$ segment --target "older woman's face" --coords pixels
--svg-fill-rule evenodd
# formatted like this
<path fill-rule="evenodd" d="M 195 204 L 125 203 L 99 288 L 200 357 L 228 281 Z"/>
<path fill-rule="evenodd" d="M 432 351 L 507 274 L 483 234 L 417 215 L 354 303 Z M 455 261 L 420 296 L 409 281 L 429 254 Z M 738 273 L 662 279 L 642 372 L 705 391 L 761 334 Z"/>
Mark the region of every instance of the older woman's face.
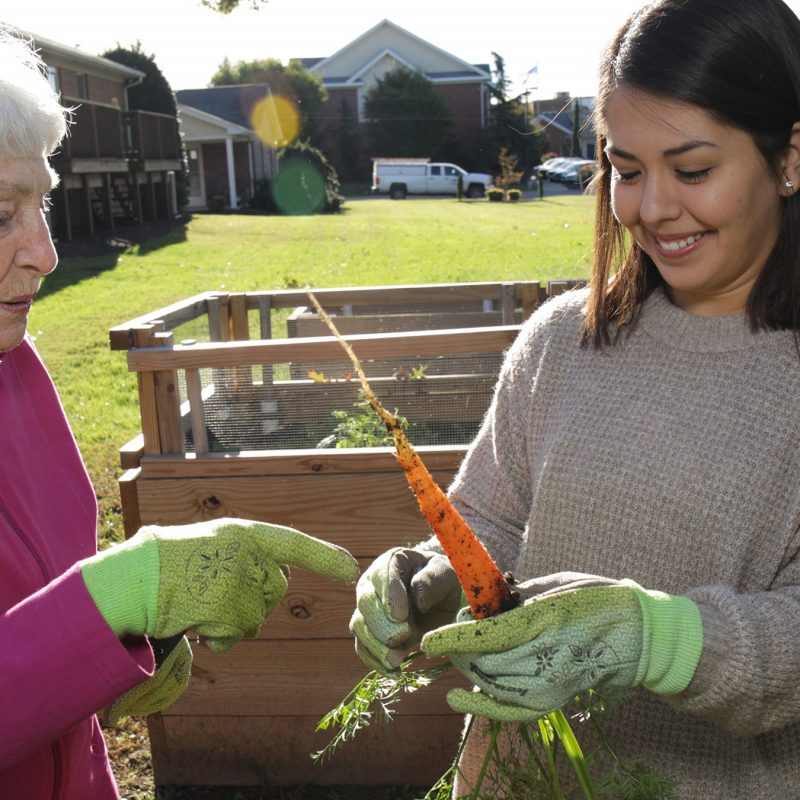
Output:
<path fill-rule="evenodd" d="M 46 222 L 44 212 L 47 196 L 56 183 L 55 176 L 44 157 L 25 159 L 0 157 L 0 353 L 7 352 L 19 344 L 26 331 L 28 314 L 43 277 L 57 267 L 57 257 Z"/>

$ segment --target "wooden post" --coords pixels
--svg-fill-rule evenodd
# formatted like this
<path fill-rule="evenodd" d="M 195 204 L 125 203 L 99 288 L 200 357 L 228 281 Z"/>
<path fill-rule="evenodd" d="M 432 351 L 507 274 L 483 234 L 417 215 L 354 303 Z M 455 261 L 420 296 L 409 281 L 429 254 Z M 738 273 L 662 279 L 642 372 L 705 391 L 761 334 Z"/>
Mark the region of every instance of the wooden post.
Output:
<path fill-rule="evenodd" d="M 262 295 L 258 297 L 258 302 L 260 326 L 260 336 L 262 340 L 267 340 L 272 338 L 272 329 L 271 318 L 272 304 L 271 297 L 267 295 Z M 261 369 L 262 375 L 262 381 L 265 391 L 273 382 L 274 371 L 271 365 L 262 365 Z"/>
<path fill-rule="evenodd" d="M 134 207 L 134 213 L 138 224 L 143 224 L 145 220 L 144 221 L 141 195 L 141 191 L 139 178 L 139 174 L 135 169 L 131 174 L 132 191 Z"/>
<path fill-rule="evenodd" d="M 114 225 L 113 208 L 112 197 L 111 178 L 110 173 L 103 173 L 103 192 L 104 212 L 106 224 L 109 230 L 114 230 Z"/>
<path fill-rule="evenodd" d="M 503 325 L 515 325 L 515 303 L 516 285 L 512 283 L 503 283 L 501 289 L 501 317 Z"/>
<path fill-rule="evenodd" d="M 87 173 L 82 176 L 83 190 L 85 196 L 86 206 L 88 217 L 89 232 L 92 236 L 95 232 L 94 219 L 91 197 L 90 177 Z"/>
<path fill-rule="evenodd" d="M 155 390 L 159 431 L 162 453 L 185 453 L 185 447 L 181 419 L 178 374 L 175 370 L 153 372 L 154 386 Z M 154 346 L 173 346 L 173 332 L 159 331 L 154 334 L 153 339 Z"/>
<path fill-rule="evenodd" d="M 138 496 L 138 487 L 137 482 L 141 472 L 141 468 L 136 468 L 125 471 L 118 481 L 123 518 L 125 539 L 129 538 L 137 532 L 141 526 L 141 520 Z"/>
<path fill-rule="evenodd" d="M 138 379 L 139 400 L 143 439 L 144 437 L 144 453 L 148 455 L 161 453 L 161 446 L 154 375 L 153 371 L 139 371 Z M 143 325 L 133 331 L 134 348 L 146 348 L 151 346 L 154 332 L 152 325 Z"/>
<path fill-rule="evenodd" d="M 209 337 L 211 342 L 219 342 L 230 341 L 230 325 L 229 298 L 227 294 L 211 297 L 207 300 L 209 328 Z M 227 385 L 227 369 L 216 367 L 212 370 L 212 380 L 214 387 L 214 394 L 221 398 L 225 392 Z"/>
<path fill-rule="evenodd" d="M 198 369 L 185 369 L 185 375 L 190 411 L 190 420 L 193 437 L 195 453 L 199 455 L 208 453 L 209 449 L 202 398 L 202 388 Z"/>
<path fill-rule="evenodd" d="M 229 296 L 230 317 L 229 321 L 230 337 L 231 341 L 245 341 L 250 340 L 247 308 L 246 303 L 246 293 L 236 293 Z M 233 371 L 232 380 L 232 389 L 238 390 L 252 386 L 253 381 L 252 374 L 252 367 L 242 367 Z"/>
<path fill-rule="evenodd" d="M 523 314 L 523 322 L 529 317 L 538 306 L 540 302 L 540 287 L 538 283 L 524 283 L 520 285 Z"/>

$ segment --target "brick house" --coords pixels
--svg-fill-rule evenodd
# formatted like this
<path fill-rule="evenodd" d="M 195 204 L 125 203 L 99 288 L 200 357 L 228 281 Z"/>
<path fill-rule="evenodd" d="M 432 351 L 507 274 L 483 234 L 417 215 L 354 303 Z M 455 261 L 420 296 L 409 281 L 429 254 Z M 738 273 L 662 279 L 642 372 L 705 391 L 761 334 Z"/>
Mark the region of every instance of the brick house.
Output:
<path fill-rule="evenodd" d="M 280 122 L 271 103 L 271 89 L 266 83 L 181 90 L 177 91 L 178 110 L 189 166 L 189 210 L 204 209 L 215 203 L 223 203 L 234 210 L 245 204 L 252 198 L 259 180 L 270 177 L 276 172 L 276 149 L 260 137 L 253 121 L 253 113 L 268 114 L 273 113 L 266 126 L 273 137 L 280 138 Z"/>
<path fill-rule="evenodd" d="M 549 149 L 563 156 L 573 155 L 573 130 L 575 118 L 575 104 L 577 104 L 579 125 L 578 142 L 580 151 L 579 155 L 587 159 L 596 159 L 596 134 L 591 119 L 594 103 L 594 97 L 571 97 L 568 92 L 563 92 L 550 99 L 538 100 L 533 103 L 533 120 L 545 130 L 549 144 Z"/>
<path fill-rule="evenodd" d="M 468 170 L 485 165 L 480 150 L 483 130 L 486 126 L 489 113 L 489 95 L 487 87 L 491 80 L 490 67 L 484 64 L 470 64 L 385 19 L 327 58 L 301 58 L 307 68 L 321 79 L 328 92 L 328 100 L 323 107 L 323 128 L 320 146 L 344 180 L 362 180 L 370 176 L 372 159 L 383 154 L 369 152 L 363 108 L 365 94 L 384 73 L 399 67 L 422 71 L 442 94 L 453 116 L 454 126 L 450 157 Z"/>
<path fill-rule="evenodd" d="M 144 74 L 140 71 L 33 34 L 28 34 L 46 65 L 51 86 L 60 94 L 63 105 L 73 108 L 73 121 L 69 135 L 51 161 L 61 178 L 60 186 L 52 193 L 51 225 L 55 238 L 68 240 L 81 233 L 94 233 L 97 226 L 110 230 L 119 224 L 137 223 L 174 216 L 177 212 L 174 175 L 182 167 L 176 118 L 161 114 L 128 110 L 127 88 L 143 80 Z"/>

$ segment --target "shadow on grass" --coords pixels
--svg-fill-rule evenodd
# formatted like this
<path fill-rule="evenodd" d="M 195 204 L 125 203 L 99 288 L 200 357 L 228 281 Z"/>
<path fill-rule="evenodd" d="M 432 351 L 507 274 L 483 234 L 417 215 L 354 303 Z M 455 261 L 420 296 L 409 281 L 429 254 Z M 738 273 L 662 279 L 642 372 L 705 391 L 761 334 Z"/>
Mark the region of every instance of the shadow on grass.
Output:
<path fill-rule="evenodd" d="M 138 255 L 145 255 L 164 247 L 186 241 L 186 226 L 192 217 L 183 216 L 175 220 L 165 220 L 141 225 L 121 227 L 111 231 L 98 232 L 93 236 L 81 237 L 69 242 L 56 243 L 60 263 L 58 268 L 44 280 L 39 297 L 50 295 L 115 268 L 121 255 L 136 247 Z"/>

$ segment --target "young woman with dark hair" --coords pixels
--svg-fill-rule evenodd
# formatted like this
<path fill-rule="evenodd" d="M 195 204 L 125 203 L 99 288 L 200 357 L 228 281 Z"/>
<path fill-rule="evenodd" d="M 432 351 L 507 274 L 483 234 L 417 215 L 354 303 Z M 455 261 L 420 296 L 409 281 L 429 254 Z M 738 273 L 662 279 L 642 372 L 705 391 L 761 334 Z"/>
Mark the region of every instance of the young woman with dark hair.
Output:
<path fill-rule="evenodd" d="M 624 758 L 638 758 L 676 782 L 676 796 L 685 800 L 746 800 L 796 797 L 800 792 L 800 330 L 800 22 L 781 0 L 663 0 L 644 7 L 623 26 L 604 58 L 595 114 L 600 152 L 594 268 L 590 287 L 552 299 L 534 314 L 507 355 L 492 405 L 449 493 L 498 563 L 521 581 L 522 607 L 488 620 L 472 621 L 464 610 L 454 617 L 453 578 L 432 542 L 384 554 L 361 576 L 352 628 L 369 660 L 393 667 L 419 636 L 428 655 L 448 655 L 480 691 L 453 691 L 448 699 L 458 711 L 505 720 L 533 720 L 591 687 L 602 693 L 630 692 L 606 723 L 609 738 Z M 466 744 L 456 796 L 470 792 L 484 752 L 478 724 Z"/>

